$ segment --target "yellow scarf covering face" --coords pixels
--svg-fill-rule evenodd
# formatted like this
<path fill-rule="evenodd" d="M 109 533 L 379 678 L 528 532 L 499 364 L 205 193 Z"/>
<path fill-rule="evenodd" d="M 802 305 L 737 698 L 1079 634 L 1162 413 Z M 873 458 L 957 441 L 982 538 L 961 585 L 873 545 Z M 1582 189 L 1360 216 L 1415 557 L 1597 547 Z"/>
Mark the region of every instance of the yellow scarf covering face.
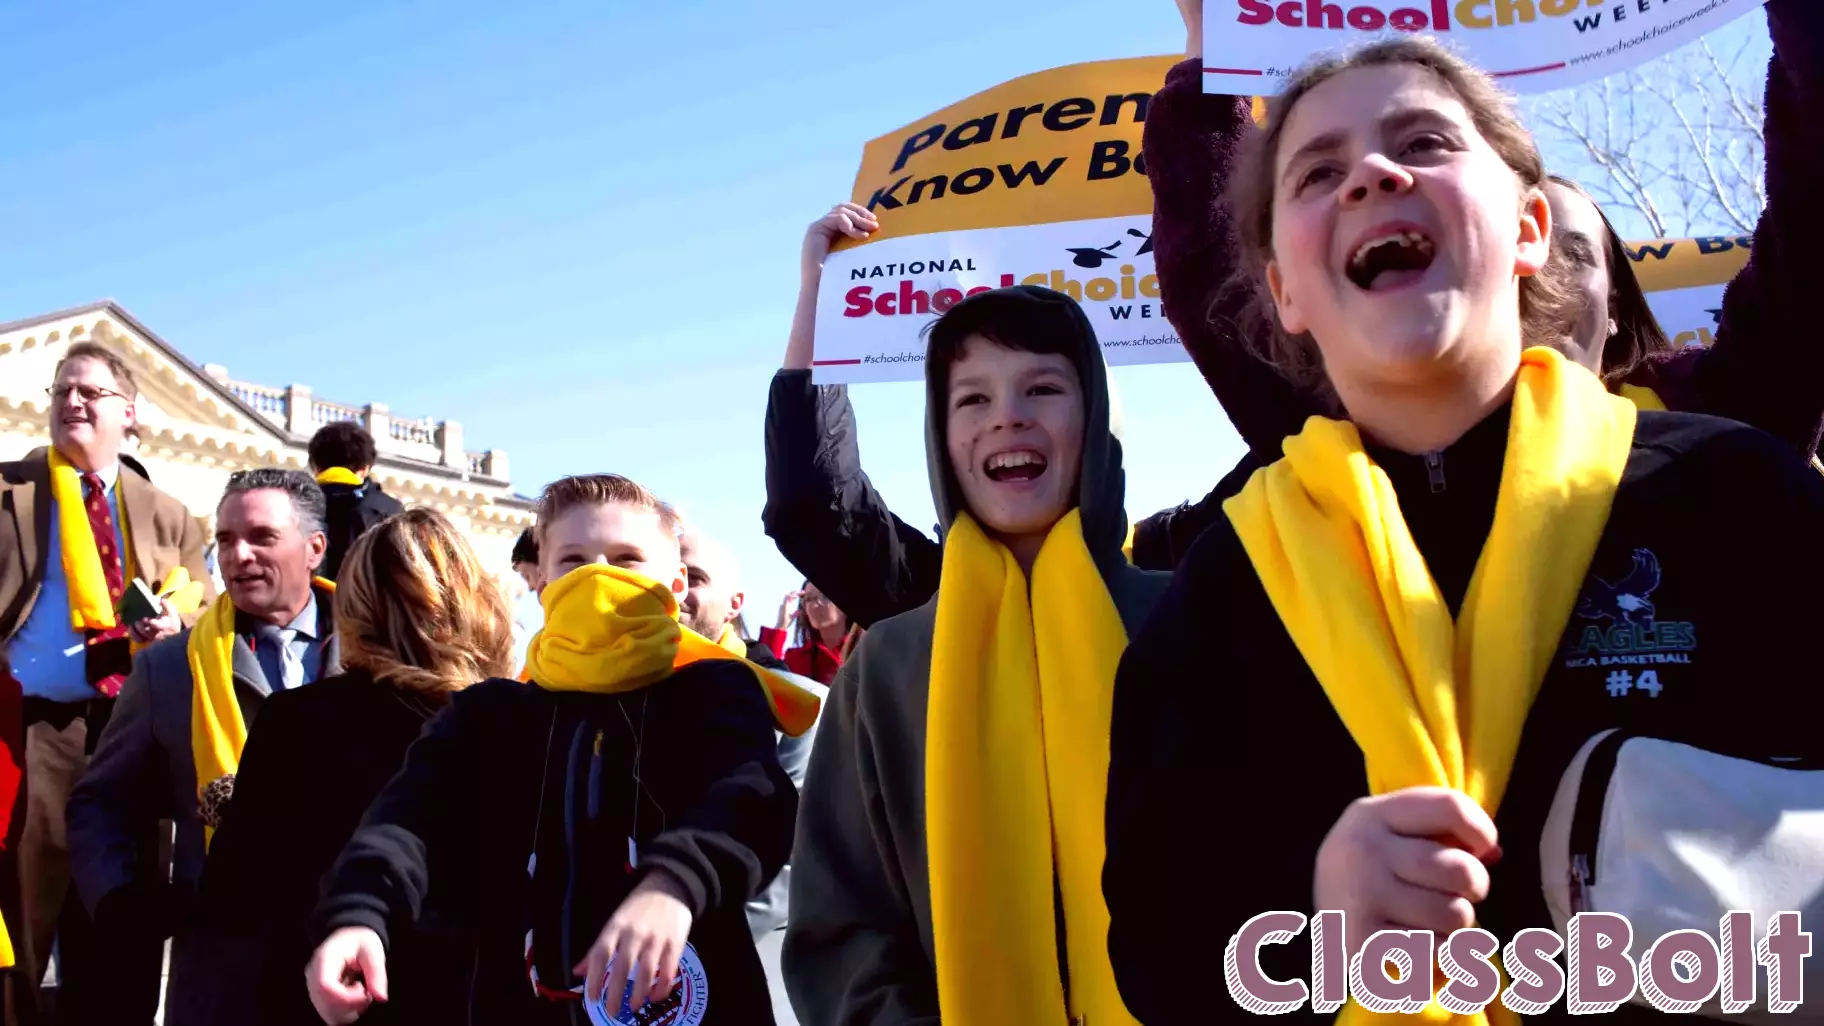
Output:
<path fill-rule="evenodd" d="M 1284 625 L 1365 756 L 1370 789 L 1376 795 L 1416 786 L 1444 786 L 1463 791 L 1493 817 L 1503 795 L 1526 715 L 1556 650 L 1610 512 L 1614 492 L 1630 453 L 1636 415 L 1634 403 L 1605 391 L 1598 379 L 1546 348 L 1525 351 L 1514 390 L 1505 460 L 1494 520 L 1455 623 L 1402 517 L 1396 495 L 1385 473 L 1367 456 L 1354 425 L 1318 418 L 1285 444 L 1285 458 L 1262 470 L 1224 507 Z M 1343 1011 L 1344 1022 L 1366 1022 L 1374 1015 L 1352 1001 Z M 1484 1013 L 1463 1022 L 1512 1017 L 1498 1000 Z M 1433 1022 L 1456 1019 L 1433 1002 L 1422 1015 Z"/>
<path fill-rule="evenodd" d="M 925 766 L 928 863 L 940 1014 L 945 1026 L 1001 1026 L 1008 1023 L 1064 1023 L 1079 1015 L 1098 1026 L 1135 1023 L 1119 997 L 1105 946 L 1109 920 L 1100 881 L 1105 851 L 1104 818 L 1114 677 L 1127 638 L 1114 602 L 1084 543 L 1080 511 L 1074 509 L 1054 526 L 1034 564 L 1030 591 L 1019 563 L 966 513 L 959 513 L 945 538 L 930 669 Z M 1055 939 L 1054 876 L 1066 923 L 1070 992 L 1067 1010 Z"/>
<path fill-rule="evenodd" d="M 578 567 L 546 586 L 540 598 L 546 614 L 542 630 L 530 641 L 523 678 L 549 690 L 609 693 L 630 692 L 657 682 L 683 666 L 705 659 L 736 660 L 751 669 L 768 700 L 776 725 L 790 736 L 800 736 L 816 722 L 821 699 L 791 680 L 745 660 L 741 655 L 680 625 L 676 597 L 659 582 L 628 570 L 601 563 Z"/>
<path fill-rule="evenodd" d="M 333 484 L 353 486 L 359 486 L 364 483 L 363 478 L 348 469 L 340 467 L 332 467 L 317 474 L 316 481 L 320 484 Z"/>
<path fill-rule="evenodd" d="M 52 498 L 57 508 L 61 563 L 69 587 L 72 628 L 78 631 L 110 630 L 116 626 L 116 612 L 109 591 L 92 525 L 88 515 L 80 471 L 53 447 L 48 455 Z M 120 554 L 123 576 L 130 574 L 133 563 L 126 551 Z M 125 516 L 115 516 L 123 540 L 130 546 Z"/>
<path fill-rule="evenodd" d="M 191 629 L 187 642 L 187 654 L 193 680 L 191 727 L 193 758 L 196 769 L 199 803 L 210 784 L 235 773 L 249 733 L 235 693 L 232 667 L 235 640 L 235 608 L 227 593 L 221 594 Z M 315 587 L 332 596 L 336 590 L 333 582 L 323 578 L 314 578 Z M 205 846 L 213 839 L 213 828 L 205 825 Z"/>

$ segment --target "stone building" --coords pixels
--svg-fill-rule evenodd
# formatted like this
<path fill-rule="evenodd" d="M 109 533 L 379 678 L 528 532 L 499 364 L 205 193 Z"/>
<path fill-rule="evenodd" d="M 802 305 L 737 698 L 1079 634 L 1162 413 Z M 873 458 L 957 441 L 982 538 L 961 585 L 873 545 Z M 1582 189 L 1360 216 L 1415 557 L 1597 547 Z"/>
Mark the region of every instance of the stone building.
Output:
<path fill-rule="evenodd" d="M 521 531 L 532 523 L 532 501 L 512 492 L 506 454 L 498 450 L 468 451 L 458 422 L 396 417 L 382 404 L 348 405 L 317 398 L 306 385 L 276 387 L 233 380 L 223 366 L 197 366 L 112 300 L 0 325 L 0 459 L 15 459 L 48 442 L 48 389 L 57 360 L 70 343 L 87 338 L 110 346 L 130 363 L 137 377 L 140 436 L 134 453 L 160 488 L 181 500 L 212 537 L 211 518 L 230 472 L 263 465 L 307 469 L 306 445 L 317 428 L 334 420 L 360 420 L 374 436 L 379 455 L 373 474 L 387 492 L 409 506 L 430 505 L 464 528 L 486 565 L 516 592 L 524 589 L 510 567 L 510 549 Z"/>

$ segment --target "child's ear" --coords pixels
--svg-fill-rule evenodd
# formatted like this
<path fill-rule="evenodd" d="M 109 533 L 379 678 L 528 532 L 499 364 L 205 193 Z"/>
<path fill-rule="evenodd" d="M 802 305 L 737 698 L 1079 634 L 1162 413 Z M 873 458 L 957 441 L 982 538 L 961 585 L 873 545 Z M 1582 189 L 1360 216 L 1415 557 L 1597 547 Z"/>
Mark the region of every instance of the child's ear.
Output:
<path fill-rule="evenodd" d="M 1519 223 L 1518 243 L 1516 253 L 1515 273 L 1523 278 L 1541 273 L 1549 258 L 1553 225 L 1549 202 L 1542 191 L 1535 190 L 1523 203 Z"/>
<path fill-rule="evenodd" d="M 1307 324 L 1304 315 L 1285 283 L 1279 266 L 1276 260 L 1268 261 L 1266 272 L 1266 279 L 1282 327 L 1287 334 L 1298 335 L 1307 330 Z"/>

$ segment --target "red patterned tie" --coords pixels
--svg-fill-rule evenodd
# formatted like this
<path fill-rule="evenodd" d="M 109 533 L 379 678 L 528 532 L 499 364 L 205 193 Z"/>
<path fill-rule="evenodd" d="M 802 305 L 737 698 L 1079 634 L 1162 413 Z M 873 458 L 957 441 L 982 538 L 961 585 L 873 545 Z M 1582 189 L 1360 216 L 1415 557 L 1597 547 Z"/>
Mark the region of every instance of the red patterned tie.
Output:
<path fill-rule="evenodd" d="M 123 563 L 111 508 L 103 483 L 95 473 L 85 473 L 86 509 L 106 580 L 111 601 L 117 609 L 124 594 Z M 118 694 L 131 667 L 132 655 L 126 624 L 117 623 L 113 629 L 87 632 L 86 668 L 88 681 L 105 697 L 112 698 Z"/>

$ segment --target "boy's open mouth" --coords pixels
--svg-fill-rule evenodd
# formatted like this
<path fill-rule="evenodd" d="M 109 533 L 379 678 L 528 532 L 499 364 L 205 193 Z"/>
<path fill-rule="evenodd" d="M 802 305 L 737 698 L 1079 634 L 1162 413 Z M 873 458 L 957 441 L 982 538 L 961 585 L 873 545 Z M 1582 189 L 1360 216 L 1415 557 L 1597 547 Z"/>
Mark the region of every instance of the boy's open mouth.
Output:
<path fill-rule="evenodd" d="M 991 455 L 984 461 L 983 472 L 990 480 L 998 482 L 1024 482 L 1038 479 L 1045 471 L 1049 463 L 1042 454 L 1030 449 L 1018 449 Z"/>

